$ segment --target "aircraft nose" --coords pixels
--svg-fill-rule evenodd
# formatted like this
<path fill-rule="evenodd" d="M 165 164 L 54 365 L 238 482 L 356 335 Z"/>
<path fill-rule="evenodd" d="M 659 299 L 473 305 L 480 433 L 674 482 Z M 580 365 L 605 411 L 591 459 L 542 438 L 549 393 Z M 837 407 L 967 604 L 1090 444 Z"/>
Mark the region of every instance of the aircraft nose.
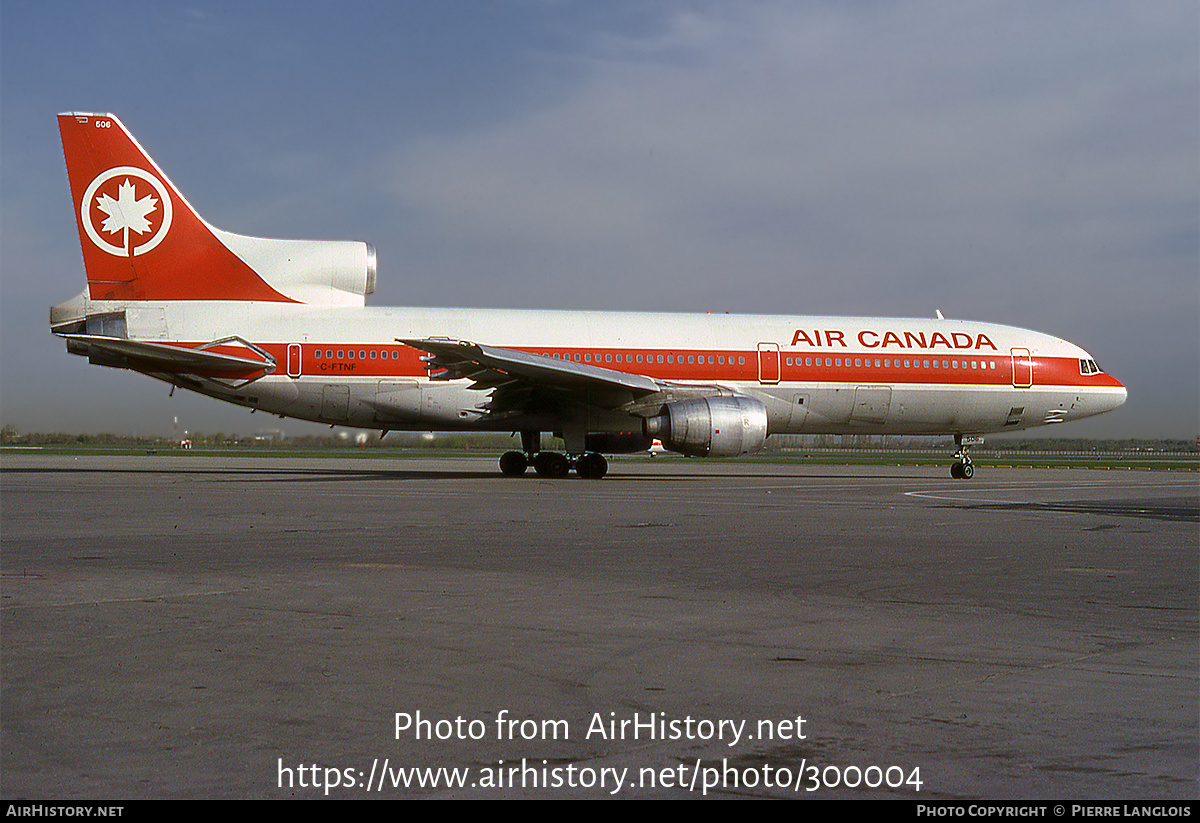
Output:
<path fill-rule="evenodd" d="M 1112 400 L 1112 404 L 1110 408 L 1114 409 L 1124 404 L 1126 401 L 1128 393 L 1126 387 L 1118 381 L 1114 380 L 1116 387 Z"/>
<path fill-rule="evenodd" d="M 1126 387 L 1119 381 L 1110 376 L 1111 384 L 1103 391 L 1095 395 L 1091 405 L 1093 406 L 1093 414 L 1104 413 L 1116 409 L 1126 402 L 1128 394 Z"/>
<path fill-rule="evenodd" d="M 1128 395 L 1126 387 L 1119 381 L 1107 374 L 1102 373 L 1093 376 L 1093 385 L 1085 393 L 1076 395 L 1069 418 L 1076 419 L 1105 413 L 1113 410 L 1125 403 Z"/>

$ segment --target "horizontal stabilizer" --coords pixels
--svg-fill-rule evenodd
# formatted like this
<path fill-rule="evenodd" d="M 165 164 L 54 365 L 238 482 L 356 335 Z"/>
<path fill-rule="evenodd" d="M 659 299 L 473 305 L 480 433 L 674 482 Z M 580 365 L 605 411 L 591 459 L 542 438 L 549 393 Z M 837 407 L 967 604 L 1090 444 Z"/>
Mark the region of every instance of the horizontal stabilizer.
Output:
<path fill-rule="evenodd" d="M 273 373 L 277 367 L 274 357 L 256 346 L 236 337 L 225 338 L 193 348 L 163 343 L 140 341 L 97 335 L 62 335 L 68 342 L 68 349 L 74 353 L 83 354 L 95 359 L 97 355 L 122 358 L 142 366 L 152 366 L 160 370 L 182 373 L 208 373 L 228 375 L 258 372 Z"/>

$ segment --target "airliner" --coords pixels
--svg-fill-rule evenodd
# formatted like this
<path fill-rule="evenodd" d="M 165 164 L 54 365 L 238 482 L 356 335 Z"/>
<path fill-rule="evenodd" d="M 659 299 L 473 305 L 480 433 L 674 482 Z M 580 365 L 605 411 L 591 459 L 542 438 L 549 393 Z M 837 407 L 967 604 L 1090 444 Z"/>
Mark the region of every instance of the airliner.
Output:
<path fill-rule="evenodd" d="M 71 112 L 58 118 L 87 279 L 83 293 L 50 309 L 51 330 L 74 353 L 98 365 L 137 371 L 177 387 L 282 417 L 377 430 L 520 432 L 521 449 L 504 452 L 498 464 L 503 475 L 523 475 L 531 464 L 540 476 L 602 478 L 609 468 L 604 454 L 644 452 L 657 440 L 667 450 L 697 457 L 743 456 L 761 449 L 770 434 L 870 434 L 953 435 L 956 446 L 950 476 L 968 480 L 974 472 L 969 451 L 987 434 L 1066 422 L 1110 411 L 1125 402 L 1127 390 L 1079 346 L 1043 333 L 989 323 L 934 319 L 366 307 L 376 281 L 376 249 L 364 242 L 264 239 L 225 232 L 204 222 L 115 115 Z M 543 432 L 560 436 L 566 451 L 541 450 Z"/>

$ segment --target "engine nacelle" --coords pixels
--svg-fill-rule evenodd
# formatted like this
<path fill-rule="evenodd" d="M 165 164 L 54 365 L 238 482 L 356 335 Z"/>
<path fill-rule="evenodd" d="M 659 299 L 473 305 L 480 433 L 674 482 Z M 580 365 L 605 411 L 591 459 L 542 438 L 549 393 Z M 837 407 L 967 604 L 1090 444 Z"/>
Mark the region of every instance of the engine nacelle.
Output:
<path fill-rule="evenodd" d="M 723 457 L 741 456 L 761 449 L 766 439 L 768 417 L 766 407 L 760 401 L 746 397 L 705 397 L 668 404 L 661 415 L 645 420 L 645 435 L 662 439 L 665 448 L 688 455 L 702 457 L 708 456 Z"/>
<path fill-rule="evenodd" d="M 304 304 L 331 306 L 364 306 L 364 297 L 375 290 L 377 268 L 376 251 L 371 244 L 355 241 L 283 240 L 242 236 L 218 230 L 212 230 L 226 247 L 247 264 L 274 289 Z"/>

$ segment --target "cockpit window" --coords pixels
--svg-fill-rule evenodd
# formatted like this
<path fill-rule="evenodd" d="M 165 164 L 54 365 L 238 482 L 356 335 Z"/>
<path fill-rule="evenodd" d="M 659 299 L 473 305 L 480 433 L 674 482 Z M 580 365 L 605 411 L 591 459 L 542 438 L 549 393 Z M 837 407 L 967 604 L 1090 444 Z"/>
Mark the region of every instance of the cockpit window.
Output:
<path fill-rule="evenodd" d="M 1102 371 L 1095 361 L 1091 359 L 1080 359 L 1079 361 L 1081 374 L 1086 375 L 1103 373 Z"/>

